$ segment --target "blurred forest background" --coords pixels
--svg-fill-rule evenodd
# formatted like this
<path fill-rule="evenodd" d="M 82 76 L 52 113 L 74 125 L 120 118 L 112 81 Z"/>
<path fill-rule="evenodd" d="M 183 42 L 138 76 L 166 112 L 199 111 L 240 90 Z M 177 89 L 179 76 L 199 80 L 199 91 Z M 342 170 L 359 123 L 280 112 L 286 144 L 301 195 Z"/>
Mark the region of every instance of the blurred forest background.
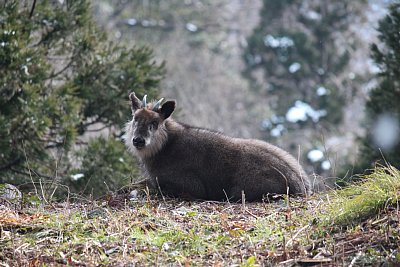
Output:
<path fill-rule="evenodd" d="M 218 130 L 230 136 L 263 139 L 284 148 L 300 160 L 309 174 L 316 173 L 331 185 L 338 179 L 351 180 L 352 175 L 372 168 L 377 160 L 400 167 L 399 125 L 400 117 L 400 7 L 399 1 L 369 0 L 352 1 L 288 0 L 283 1 L 265 0 L 166 0 L 32 1 L 11 1 L 0 1 L 0 95 L 0 183 L 12 183 L 31 190 L 41 191 L 44 198 L 63 196 L 69 192 L 98 196 L 117 189 L 139 177 L 137 163 L 125 151 L 120 139 L 122 126 L 131 118 L 127 97 L 129 92 L 134 91 L 140 96 L 147 94 L 152 98 L 163 97 L 176 99 L 179 106 L 174 118 L 194 125 Z"/>

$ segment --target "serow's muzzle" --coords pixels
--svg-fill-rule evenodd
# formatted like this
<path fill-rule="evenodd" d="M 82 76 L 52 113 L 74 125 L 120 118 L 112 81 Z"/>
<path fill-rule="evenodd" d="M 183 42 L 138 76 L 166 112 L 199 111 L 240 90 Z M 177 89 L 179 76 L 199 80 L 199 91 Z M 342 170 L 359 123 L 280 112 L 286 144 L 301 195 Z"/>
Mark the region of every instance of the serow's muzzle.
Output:
<path fill-rule="evenodd" d="M 142 137 L 136 137 L 132 139 L 132 142 L 135 147 L 136 148 L 138 149 L 142 149 L 145 145 L 145 139 Z"/>

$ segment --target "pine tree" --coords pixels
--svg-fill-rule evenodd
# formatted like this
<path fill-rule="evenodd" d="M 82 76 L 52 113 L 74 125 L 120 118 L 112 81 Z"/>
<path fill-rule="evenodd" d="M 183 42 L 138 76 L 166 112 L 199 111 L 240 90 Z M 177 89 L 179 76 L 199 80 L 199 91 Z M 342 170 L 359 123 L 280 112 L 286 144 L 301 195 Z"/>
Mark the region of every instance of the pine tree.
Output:
<path fill-rule="evenodd" d="M 83 135 L 99 127 L 112 129 L 117 138 L 120 134 L 120 128 L 130 116 L 127 96 L 131 90 L 140 95 L 146 93 L 153 98 L 158 92 L 157 86 L 164 73 L 164 66 L 155 62 L 152 58 L 152 51 L 148 48 L 135 48 L 131 49 L 109 42 L 105 33 L 96 27 L 92 19 L 89 1 L 84 0 L 70 1 L 29 1 L 10 0 L 1 3 L 0 10 L 0 169 L 0 182 L 22 183 L 31 182 L 56 183 L 69 181 L 71 170 L 78 166 L 84 171 L 85 166 L 71 160 L 78 146 L 85 148 L 87 143 L 82 140 Z M 102 149 L 91 153 L 101 153 L 113 150 Z M 96 162 L 100 164 L 120 164 L 117 162 Z M 121 143 L 110 140 L 113 145 L 122 147 Z M 87 179 L 103 179 L 97 176 Z M 106 158 L 103 154 L 97 158 Z"/>
<path fill-rule="evenodd" d="M 260 23 L 248 40 L 248 46 L 245 56 L 247 67 L 245 74 L 253 83 L 254 87 L 267 97 L 274 113 L 267 117 L 263 124 L 267 140 L 278 136 L 277 143 L 294 153 L 298 152 L 298 139 L 302 140 L 303 148 L 309 149 L 316 147 L 322 149 L 324 140 L 321 131 L 331 133 L 337 131 L 337 126 L 341 123 L 343 111 L 347 99 L 351 97 L 356 87 L 353 80 L 355 75 L 350 73 L 348 67 L 351 52 L 354 48 L 356 41 L 345 35 L 353 19 L 357 17 L 363 2 L 336 1 L 332 2 L 288 0 L 284 1 L 264 0 Z"/>
<path fill-rule="evenodd" d="M 361 171 L 364 169 L 371 168 L 376 161 L 380 161 L 381 164 L 386 164 L 386 162 L 400 169 L 400 134 L 399 130 L 400 120 L 400 3 L 398 2 L 389 6 L 389 13 L 380 21 L 378 29 L 380 43 L 371 45 L 372 56 L 375 62 L 380 68 L 379 81 L 379 85 L 370 91 L 370 97 L 367 103 L 366 110 L 368 130 L 365 138 L 361 140 L 360 159 L 360 164 L 355 171 Z M 380 140 L 390 137 L 386 136 L 390 131 L 394 137 L 393 142 L 386 147 L 381 147 L 380 143 L 388 140 Z M 378 126 L 378 122 L 383 120 L 388 120 L 389 125 L 385 126 Z M 383 127 L 380 132 L 384 136 L 376 136 L 377 128 Z"/>

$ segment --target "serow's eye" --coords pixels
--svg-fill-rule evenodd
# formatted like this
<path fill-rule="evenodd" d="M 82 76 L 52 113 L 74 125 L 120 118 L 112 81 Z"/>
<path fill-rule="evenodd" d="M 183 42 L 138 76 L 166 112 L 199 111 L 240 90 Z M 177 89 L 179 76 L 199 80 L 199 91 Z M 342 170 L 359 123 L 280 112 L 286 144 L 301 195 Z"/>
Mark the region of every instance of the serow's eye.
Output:
<path fill-rule="evenodd" d="M 151 124 L 151 128 L 153 129 L 157 129 L 158 127 L 158 121 L 152 121 Z"/>

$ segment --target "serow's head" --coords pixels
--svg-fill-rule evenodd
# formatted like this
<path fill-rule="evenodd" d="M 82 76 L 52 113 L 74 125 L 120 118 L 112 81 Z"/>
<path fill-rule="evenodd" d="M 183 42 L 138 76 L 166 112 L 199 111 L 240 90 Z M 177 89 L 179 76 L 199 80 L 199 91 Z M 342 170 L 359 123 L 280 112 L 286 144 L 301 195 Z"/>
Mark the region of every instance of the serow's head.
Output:
<path fill-rule="evenodd" d="M 125 139 L 126 145 L 130 148 L 136 150 L 131 152 L 138 152 L 148 150 L 149 153 L 160 148 L 166 139 L 165 121 L 174 111 L 176 104 L 174 100 L 167 101 L 162 105 L 163 98 L 156 102 L 147 103 L 146 98 L 146 94 L 141 102 L 137 97 L 133 91 L 129 96 L 133 118 L 128 124 L 126 128 Z M 131 141 L 131 144 L 127 143 Z"/>

